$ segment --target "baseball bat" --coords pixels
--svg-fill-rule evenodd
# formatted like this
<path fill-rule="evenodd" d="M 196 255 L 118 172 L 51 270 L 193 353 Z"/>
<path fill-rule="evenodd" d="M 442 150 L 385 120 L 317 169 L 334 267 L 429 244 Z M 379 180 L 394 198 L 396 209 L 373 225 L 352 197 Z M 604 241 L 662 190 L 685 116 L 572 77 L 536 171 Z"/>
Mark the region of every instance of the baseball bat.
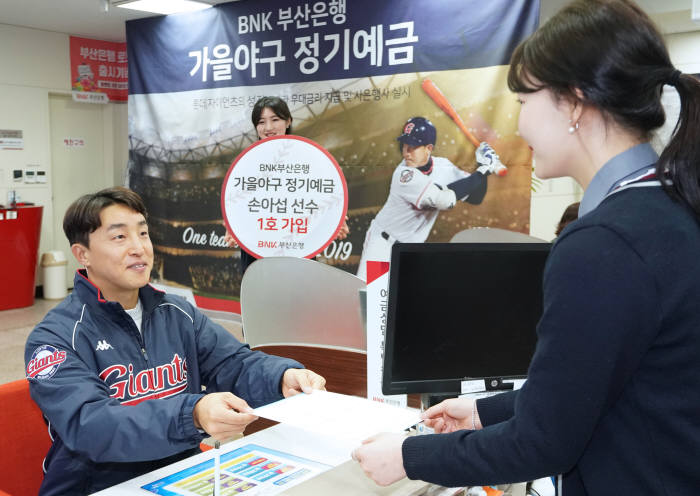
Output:
<path fill-rule="evenodd" d="M 421 85 L 422 88 L 428 95 L 438 106 L 442 110 L 456 123 L 458 127 L 472 144 L 477 148 L 480 146 L 480 142 L 468 129 L 454 108 L 439 89 L 429 78 L 425 78 Z M 507 168 L 501 164 L 499 170 L 495 173 L 500 176 L 504 176 L 507 172 Z"/>
<path fill-rule="evenodd" d="M 470 132 L 454 108 L 439 89 L 429 78 L 425 78 L 421 84 L 422 88 L 437 105 L 442 110 L 454 121 L 463 133 L 474 146 L 478 148 L 480 144 L 479 140 Z"/>

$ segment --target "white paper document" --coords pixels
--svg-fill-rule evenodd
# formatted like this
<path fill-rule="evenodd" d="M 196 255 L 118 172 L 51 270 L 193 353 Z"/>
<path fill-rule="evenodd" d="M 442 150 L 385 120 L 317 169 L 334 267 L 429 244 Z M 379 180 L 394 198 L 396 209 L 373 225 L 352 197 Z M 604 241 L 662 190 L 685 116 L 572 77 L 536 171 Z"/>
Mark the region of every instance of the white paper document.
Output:
<path fill-rule="evenodd" d="M 401 408 L 376 402 L 363 398 L 322 391 L 315 391 L 311 394 L 299 394 L 255 409 L 254 413 L 261 417 L 298 427 L 307 430 L 360 444 L 362 440 L 381 432 L 400 432 L 420 422 L 420 412 L 416 409 Z"/>

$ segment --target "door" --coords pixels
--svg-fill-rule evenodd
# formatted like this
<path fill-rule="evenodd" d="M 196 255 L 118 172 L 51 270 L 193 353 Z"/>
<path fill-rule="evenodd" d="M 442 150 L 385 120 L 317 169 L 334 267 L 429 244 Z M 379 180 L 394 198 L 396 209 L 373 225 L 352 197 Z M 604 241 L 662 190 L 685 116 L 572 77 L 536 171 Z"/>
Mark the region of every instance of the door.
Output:
<path fill-rule="evenodd" d="M 107 167 L 105 157 L 105 105 L 74 102 L 70 96 L 50 94 L 49 99 L 50 129 L 52 169 L 54 246 L 61 247 L 66 253 L 68 264 L 66 273 L 67 287 L 72 287 L 75 270 L 80 267 L 70 252 L 70 247 L 63 231 L 63 217 L 69 205 L 83 194 L 94 192 L 113 185 L 112 170 Z"/>

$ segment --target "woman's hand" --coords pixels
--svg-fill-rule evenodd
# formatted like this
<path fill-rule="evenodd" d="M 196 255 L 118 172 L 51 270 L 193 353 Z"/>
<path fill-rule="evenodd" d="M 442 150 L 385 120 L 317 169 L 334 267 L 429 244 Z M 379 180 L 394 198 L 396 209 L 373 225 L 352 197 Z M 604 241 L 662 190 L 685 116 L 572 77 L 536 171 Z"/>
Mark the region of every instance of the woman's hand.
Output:
<path fill-rule="evenodd" d="M 465 429 L 476 430 L 481 429 L 482 427 L 476 408 L 475 400 L 467 398 L 452 398 L 444 401 L 430 408 L 421 414 L 427 426 L 433 428 L 436 433 L 447 433 Z"/>
<path fill-rule="evenodd" d="M 348 219 L 347 215 L 337 235 L 336 240 L 344 240 L 348 235 L 350 231 L 347 223 Z"/>
<path fill-rule="evenodd" d="M 363 441 L 361 446 L 352 451 L 352 459 L 358 462 L 367 476 L 380 486 L 386 486 L 406 477 L 406 473 L 403 464 L 402 445 L 406 437 L 404 434 L 388 433 L 383 433 L 371 437 Z"/>
<path fill-rule="evenodd" d="M 231 234 L 227 231 L 224 238 L 224 241 L 228 247 L 236 248 L 240 247 L 239 246 L 236 241 Z"/>

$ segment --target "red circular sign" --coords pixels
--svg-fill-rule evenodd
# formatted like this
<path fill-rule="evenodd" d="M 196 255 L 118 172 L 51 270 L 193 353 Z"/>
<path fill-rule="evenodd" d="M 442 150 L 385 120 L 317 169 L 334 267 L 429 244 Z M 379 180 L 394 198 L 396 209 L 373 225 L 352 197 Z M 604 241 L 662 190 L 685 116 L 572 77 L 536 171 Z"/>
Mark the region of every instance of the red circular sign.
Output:
<path fill-rule="evenodd" d="M 336 237 L 345 219 L 348 199 L 347 186 L 342 170 L 329 152 L 310 139 L 292 135 L 271 137 L 254 143 L 243 151 L 233 162 L 223 182 L 221 197 L 222 213 L 227 228 L 241 247 L 257 258 L 269 256 L 290 256 L 312 258 L 327 247 Z"/>

